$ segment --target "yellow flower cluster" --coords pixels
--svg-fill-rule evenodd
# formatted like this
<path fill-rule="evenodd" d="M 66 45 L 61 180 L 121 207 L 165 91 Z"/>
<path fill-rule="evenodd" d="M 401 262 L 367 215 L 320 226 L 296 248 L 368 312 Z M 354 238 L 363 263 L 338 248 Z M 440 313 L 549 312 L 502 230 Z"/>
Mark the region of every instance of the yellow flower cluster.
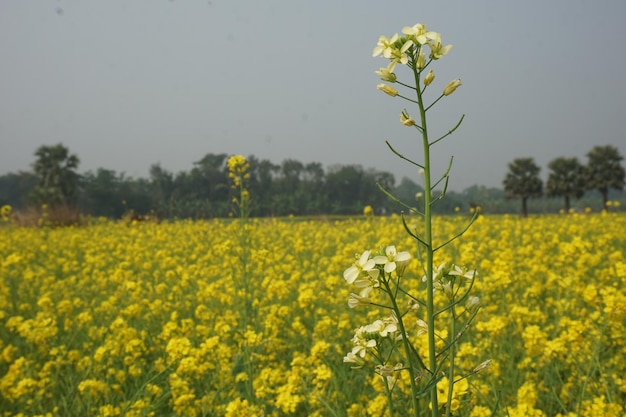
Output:
<path fill-rule="evenodd" d="M 234 206 L 234 211 L 237 211 L 241 218 L 247 218 L 250 211 L 250 195 L 247 186 L 247 181 L 249 178 L 249 164 L 243 155 L 234 155 L 229 158 L 227 162 L 228 170 L 229 171 L 228 175 L 232 182 L 232 188 L 238 191 L 238 196 L 232 196 L 232 202 Z M 234 213 L 230 213 L 231 217 Z"/>
<path fill-rule="evenodd" d="M 229 171 L 228 177 L 232 179 L 233 184 L 233 188 L 239 188 L 249 177 L 249 164 L 246 160 L 244 156 L 240 155 L 234 155 L 229 158 L 227 162 L 227 166 Z"/>
<path fill-rule="evenodd" d="M 2 205 L 4 206 L 0 207 L 0 220 L 7 222 L 10 220 L 10 216 L 12 209 L 13 208 L 9 205 Z"/>
<path fill-rule="evenodd" d="M 246 224 L 249 244 L 246 269 L 250 275 L 246 296 L 256 317 L 247 319 L 240 308 L 243 288 L 233 285 L 233 277 L 240 272 L 239 223 L 224 221 L 128 224 L 106 222 L 83 228 L 36 229 L 6 228 L 0 241 L 0 416 L 191 416 L 384 415 L 385 397 L 378 394 L 382 378 L 394 370 L 381 369 L 381 375 L 363 374 L 342 363 L 356 329 L 363 325 L 363 310 L 345 308 L 350 291 L 343 277 L 345 261 L 364 249 L 394 245 L 408 251 L 414 244 L 398 217 L 361 217 L 350 220 L 251 220 Z M 529 218 L 482 216 L 458 242 L 437 252 L 435 265 L 447 260 L 482 271 L 473 291 L 485 306 L 458 347 L 458 369 L 470 373 L 491 357 L 491 366 L 465 383 L 455 382 L 454 416 L 484 416 L 494 405 L 499 390 L 502 415 L 572 416 L 623 415 L 625 398 L 626 304 L 626 215 L 619 214 L 552 216 Z M 411 255 L 403 278 L 411 290 L 424 291 L 419 260 Z M 443 242 L 463 225 L 460 215 L 439 220 L 434 227 L 435 238 Z M 423 309 L 417 309 L 408 334 L 418 349 L 428 349 L 417 318 L 423 318 Z M 398 395 L 409 396 L 409 385 L 404 375 L 393 380 Z M 366 319 L 375 324 L 379 314 L 374 310 Z M 443 394 L 448 388 L 443 379 L 437 387 Z"/>

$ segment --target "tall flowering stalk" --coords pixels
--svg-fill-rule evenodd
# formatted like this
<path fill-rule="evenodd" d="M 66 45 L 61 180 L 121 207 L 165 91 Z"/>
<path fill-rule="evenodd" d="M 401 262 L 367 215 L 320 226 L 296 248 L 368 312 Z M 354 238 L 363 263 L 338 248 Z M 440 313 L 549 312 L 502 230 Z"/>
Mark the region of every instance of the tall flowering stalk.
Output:
<path fill-rule="evenodd" d="M 242 270 L 237 274 L 240 278 L 240 283 L 235 287 L 243 292 L 243 318 L 247 326 L 247 320 L 252 316 L 252 296 L 250 288 L 249 275 L 250 248 L 248 219 L 250 212 L 250 196 L 247 188 L 247 184 L 249 177 L 249 164 L 243 155 L 234 155 L 227 160 L 228 175 L 232 182 L 231 187 L 235 190 L 236 194 L 232 199 L 233 209 L 239 216 L 239 262 Z"/>
<path fill-rule="evenodd" d="M 250 267 L 250 250 L 251 246 L 248 221 L 251 203 L 249 192 L 247 188 L 249 177 L 249 164 L 243 155 L 233 155 L 227 160 L 228 174 L 231 181 L 231 186 L 235 193 L 232 199 L 233 211 L 239 216 L 239 240 L 237 249 L 240 270 L 234 272 L 233 277 L 236 299 L 239 303 L 238 309 L 241 313 L 237 334 L 239 338 L 239 350 L 236 354 L 233 372 L 237 377 L 240 384 L 239 391 L 248 401 L 254 404 L 256 400 L 253 384 L 255 369 L 252 353 L 255 347 L 249 343 L 250 335 L 255 335 L 256 329 L 254 320 L 257 314 L 253 311 L 254 298 Z"/>
<path fill-rule="evenodd" d="M 448 261 L 434 266 L 434 254 L 463 234 L 476 219 L 477 211 L 466 227 L 457 234 L 440 243 L 434 241 L 432 207 L 445 196 L 452 160 L 443 176 L 435 180 L 431 176 L 430 154 L 432 146 L 454 132 L 462 122 L 464 115 L 455 126 L 442 136 L 431 140 L 427 126 L 427 112 L 439 101 L 455 92 L 461 85 L 459 78 L 451 81 L 427 104 L 426 92 L 434 86 L 435 73 L 430 66 L 449 52 L 452 45 L 443 46 L 439 33 L 427 30 L 423 23 L 402 29 L 403 37 L 396 34 L 389 38 L 381 36 L 373 52 L 373 57 L 380 56 L 390 61 L 388 66 L 375 72 L 384 82 L 376 87 L 391 97 L 403 99 L 416 108 L 419 116 L 416 121 L 405 108 L 400 115 L 401 124 L 416 130 L 421 139 L 424 161 L 419 163 L 399 153 L 387 142 L 392 152 L 423 172 L 425 194 L 418 201 L 420 207 L 415 207 L 399 200 L 382 188 L 388 196 L 422 219 L 422 227 L 410 226 L 403 212 L 402 219 L 406 230 L 416 241 L 418 259 L 422 265 L 426 297 L 416 294 L 406 274 L 411 255 L 392 246 L 380 249 L 377 253 L 366 251 L 359 255 L 355 263 L 344 272 L 344 278 L 359 291 L 350 295 L 348 303 L 351 308 L 373 306 L 387 311 L 387 316 L 357 330 L 352 340 L 353 347 L 343 360 L 358 368 L 370 368 L 382 377 L 388 400 L 390 415 L 406 415 L 406 410 L 397 399 L 408 394 L 414 417 L 420 415 L 426 408 L 421 402 L 425 397 L 433 417 L 448 416 L 463 406 L 469 395 L 467 377 L 486 368 L 488 361 L 470 370 L 461 369 L 455 361 L 456 346 L 479 310 L 479 299 L 470 295 L 477 273 Z M 413 82 L 406 83 L 399 81 L 395 70 L 399 65 L 408 67 Z M 421 335 L 427 336 L 426 350 L 419 345 Z M 410 385 L 410 393 L 403 393 L 402 386 Z M 435 188 L 441 185 L 444 189 L 435 196 Z M 426 312 L 422 319 L 419 313 L 425 308 Z M 401 86 L 402 92 L 391 84 Z"/>
<path fill-rule="evenodd" d="M 236 211 L 242 223 L 245 223 L 250 213 L 250 198 L 248 190 L 246 186 L 249 179 L 249 164 L 243 155 L 233 155 L 227 160 L 228 175 L 232 182 L 231 187 L 237 192 L 238 196 L 233 197 L 232 201 Z"/>

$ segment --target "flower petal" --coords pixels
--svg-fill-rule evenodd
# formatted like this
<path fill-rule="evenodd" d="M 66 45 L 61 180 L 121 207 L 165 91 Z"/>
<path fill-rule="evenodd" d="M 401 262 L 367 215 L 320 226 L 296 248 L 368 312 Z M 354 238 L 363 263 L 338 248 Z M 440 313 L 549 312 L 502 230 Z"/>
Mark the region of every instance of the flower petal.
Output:
<path fill-rule="evenodd" d="M 352 284 L 356 279 L 359 275 L 359 270 L 356 266 L 352 266 L 350 267 L 344 271 L 343 276 L 346 281 L 350 284 Z"/>
<path fill-rule="evenodd" d="M 409 260 L 411 256 L 409 252 L 405 251 L 399 253 L 395 256 L 395 260 L 398 262 L 402 262 L 407 261 Z"/>
<path fill-rule="evenodd" d="M 382 265 L 380 264 L 385 264 L 389 261 L 388 260 L 387 256 L 377 256 L 373 258 L 375 264 Z"/>

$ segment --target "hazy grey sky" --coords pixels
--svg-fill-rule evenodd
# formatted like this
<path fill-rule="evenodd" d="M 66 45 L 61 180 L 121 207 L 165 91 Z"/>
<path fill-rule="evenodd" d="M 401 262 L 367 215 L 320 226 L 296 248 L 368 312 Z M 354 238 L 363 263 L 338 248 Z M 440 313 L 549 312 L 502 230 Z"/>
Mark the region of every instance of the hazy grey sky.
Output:
<path fill-rule="evenodd" d="M 174 172 L 188 169 L 207 153 L 244 154 L 279 163 L 288 158 L 325 164 L 360 164 L 366 168 L 374 168 L 417 179 L 414 168 L 392 156 L 383 141 L 387 140 L 408 156 L 421 159 L 421 145 L 414 131 L 399 124 L 399 113 L 411 103 L 389 97 L 375 89 L 380 80 L 373 72 L 388 62 L 370 56 L 380 34 L 388 36 L 418 22 L 441 34 L 443 42 L 455 45 L 449 54 L 432 66 L 437 76 L 431 90 L 438 94 L 451 79 L 460 77 L 464 85 L 430 111 L 429 128 L 434 137 L 449 130 L 463 113 L 467 115 L 458 132 L 433 147 L 436 172 L 442 172 L 450 155 L 455 157 L 450 187 L 458 191 L 474 184 L 500 187 L 509 162 L 518 157 L 534 157 L 546 178 L 548 161 L 558 156 L 577 157 L 586 164 L 585 154 L 595 145 L 615 144 L 626 157 L 626 48 L 626 0 L 422 1 L 175 0 L 0 0 L 0 174 L 30 169 L 36 147 L 62 143 L 81 158 L 80 172 L 104 167 L 136 177 L 147 177 L 150 164 L 157 163 Z"/>

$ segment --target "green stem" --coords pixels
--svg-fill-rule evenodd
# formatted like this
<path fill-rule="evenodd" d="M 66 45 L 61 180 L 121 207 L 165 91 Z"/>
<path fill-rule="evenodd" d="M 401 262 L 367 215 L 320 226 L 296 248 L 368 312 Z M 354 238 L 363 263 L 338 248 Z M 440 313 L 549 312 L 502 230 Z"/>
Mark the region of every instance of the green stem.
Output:
<path fill-rule="evenodd" d="M 583 381 L 578 397 L 577 414 L 580 415 L 581 409 L 585 395 L 588 383 L 592 373 L 598 365 L 597 360 L 600 351 L 602 346 L 602 339 L 604 332 L 607 326 L 605 321 L 601 327 L 596 343 L 593 350 L 592 359 L 584 376 L 582 379 Z"/>
<path fill-rule="evenodd" d="M 426 263 L 427 291 L 427 311 L 429 358 L 429 367 L 432 374 L 437 368 L 437 360 L 435 348 L 434 298 L 433 267 L 432 219 L 432 212 L 431 201 L 432 199 L 431 184 L 430 146 L 429 141 L 426 117 L 426 113 L 420 88 L 420 72 L 414 67 L 413 71 L 415 81 L 418 107 L 419 107 L 422 131 L 422 137 L 424 157 L 424 196 L 425 200 L 424 207 L 424 221 L 425 229 L 424 236 L 426 255 L 425 259 Z M 439 417 L 438 401 L 436 384 L 433 384 L 431 391 L 431 403 L 432 417 Z M 436 379 L 436 375 L 431 374 L 431 379 Z"/>
<path fill-rule="evenodd" d="M 383 379 L 383 383 L 385 387 L 386 396 L 387 396 L 388 405 L 389 413 L 390 417 L 394 417 L 395 415 L 393 404 L 392 392 L 387 383 L 386 377 L 382 376 L 381 376 Z"/>
<path fill-rule="evenodd" d="M 451 313 L 451 318 L 449 334 L 450 351 L 449 356 L 449 362 L 450 362 L 448 378 L 448 391 L 446 411 L 446 417 L 451 417 L 451 405 L 453 397 L 454 375 L 455 365 L 454 358 L 455 360 L 456 332 L 456 320 L 457 320 L 455 312 L 454 304 Z M 454 299 L 450 301 L 454 303 Z"/>
<path fill-rule="evenodd" d="M 411 394 L 414 416 L 418 417 L 419 406 L 418 397 L 419 393 L 416 380 L 415 367 L 413 351 L 411 347 L 400 310 L 397 304 L 396 298 L 393 294 L 393 292 L 389 284 L 389 280 L 383 280 L 382 282 L 387 292 L 392 303 L 392 308 L 396 316 L 402 337 L 402 341 L 406 357 L 409 363 L 408 369 L 411 382 Z M 390 403 L 390 411 L 392 411 L 391 402 Z"/>
<path fill-rule="evenodd" d="M 240 233 L 240 247 L 242 251 L 240 260 L 242 269 L 242 275 L 244 295 L 244 328 L 248 326 L 251 315 L 251 296 L 250 292 L 248 264 L 249 258 L 249 241 L 246 228 L 247 224 L 247 202 L 245 198 L 245 189 L 243 181 L 242 177 L 239 189 Z"/>
<path fill-rule="evenodd" d="M 252 293 L 250 286 L 250 272 L 249 268 L 250 254 L 250 238 L 248 234 L 247 226 L 249 214 L 248 207 L 248 200 L 246 196 L 246 192 L 243 175 L 240 177 L 239 192 L 239 219 L 241 255 L 240 256 L 241 274 L 243 294 L 243 318 L 241 327 L 242 337 L 252 324 L 255 331 L 257 327 L 255 323 L 251 323 L 251 317 L 256 317 L 252 310 L 252 304 L 253 300 Z M 243 347 L 244 367 L 247 377 L 245 384 L 245 388 L 248 400 L 253 404 L 257 403 L 253 385 L 255 366 L 251 350 L 254 349 L 246 343 Z"/>

